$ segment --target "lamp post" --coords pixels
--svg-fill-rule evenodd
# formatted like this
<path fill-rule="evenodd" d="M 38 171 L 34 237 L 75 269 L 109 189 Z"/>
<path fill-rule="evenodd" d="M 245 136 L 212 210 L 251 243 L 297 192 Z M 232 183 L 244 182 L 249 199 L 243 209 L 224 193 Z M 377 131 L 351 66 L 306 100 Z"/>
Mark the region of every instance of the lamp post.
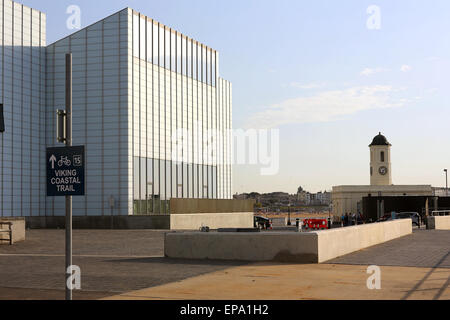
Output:
<path fill-rule="evenodd" d="M 446 194 L 447 198 L 449 196 L 448 191 L 448 169 L 444 169 L 444 170 L 446 177 Z"/>
<path fill-rule="evenodd" d="M 288 208 L 288 226 L 291 226 L 292 225 L 291 220 L 291 204 L 289 201 Z"/>

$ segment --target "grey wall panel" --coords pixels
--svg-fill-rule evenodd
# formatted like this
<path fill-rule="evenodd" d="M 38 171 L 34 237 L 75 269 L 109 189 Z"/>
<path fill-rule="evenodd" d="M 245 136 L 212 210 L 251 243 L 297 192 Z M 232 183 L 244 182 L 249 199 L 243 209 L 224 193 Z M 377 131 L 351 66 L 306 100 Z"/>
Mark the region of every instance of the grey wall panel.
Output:
<path fill-rule="evenodd" d="M 45 51 L 41 50 L 45 47 L 45 15 L 38 11 L 9 0 L 0 0 L 0 27 L 1 39 L 0 62 L 0 102 L 4 104 L 6 132 L 0 135 L 0 216 L 36 216 L 43 215 L 45 211 L 44 199 L 45 189 L 42 182 L 43 178 L 41 173 L 44 166 L 43 160 L 45 148 L 45 126 L 40 125 L 45 120 L 43 115 L 45 94 Z"/>
<path fill-rule="evenodd" d="M 109 199 L 112 195 L 115 199 L 116 207 L 114 211 L 114 215 L 128 215 L 128 203 L 122 199 L 128 198 L 127 189 L 127 181 L 120 177 L 128 174 L 128 162 L 126 156 L 128 152 L 128 139 L 121 137 L 126 134 L 128 112 L 121 112 L 128 108 L 127 71 L 127 59 L 120 59 L 123 54 L 121 48 L 126 47 L 128 42 L 127 35 L 121 31 L 128 28 L 128 21 L 127 8 L 70 36 L 49 46 L 47 50 L 48 56 L 52 55 L 53 65 L 48 70 L 54 81 L 47 83 L 51 88 L 52 95 L 47 97 L 47 118 L 53 117 L 54 111 L 64 99 L 64 54 L 71 51 L 73 55 L 73 86 L 74 94 L 73 107 L 74 113 L 73 122 L 74 144 L 86 145 L 86 197 L 74 197 L 74 216 L 87 216 L 110 215 Z M 57 145 L 54 139 L 54 127 L 53 123 L 48 126 L 48 135 L 52 138 L 47 140 L 48 145 Z M 48 215 L 58 215 L 56 205 L 54 210 Z"/>

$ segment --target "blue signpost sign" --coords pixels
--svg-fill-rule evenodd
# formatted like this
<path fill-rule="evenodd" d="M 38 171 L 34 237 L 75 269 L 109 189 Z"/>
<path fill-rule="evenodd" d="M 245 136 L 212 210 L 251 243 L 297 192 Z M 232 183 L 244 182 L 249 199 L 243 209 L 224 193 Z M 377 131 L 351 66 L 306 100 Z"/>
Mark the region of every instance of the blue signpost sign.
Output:
<path fill-rule="evenodd" d="M 73 147 L 57 147 L 47 148 L 46 158 L 47 164 L 47 196 L 85 196 L 85 159 L 84 146 L 75 146 Z"/>

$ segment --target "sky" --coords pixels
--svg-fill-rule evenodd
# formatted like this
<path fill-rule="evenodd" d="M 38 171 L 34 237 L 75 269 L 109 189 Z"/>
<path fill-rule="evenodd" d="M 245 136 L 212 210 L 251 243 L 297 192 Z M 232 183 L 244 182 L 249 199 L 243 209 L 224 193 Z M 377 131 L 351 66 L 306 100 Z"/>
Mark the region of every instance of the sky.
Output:
<path fill-rule="evenodd" d="M 220 76 L 233 83 L 233 128 L 279 130 L 279 152 L 275 152 L 281 168 L 273 175 L 261 175 L 262 165 L 235 165 L 233 175 L 233 193 L 281 191 L 295 193 L 300 186 L 309 191 L 331 190 L 332 186 L 353 184 L 362 185 L 369 184 L 369 145 L 376 134 L 381 131 L 392 145 L 393 184 L 430 184 L 437 187 L 445 186 L 444 168 L 450 167 L 449 89 L 450 81 L 450 18 L 450 0 L 423 1 L 415 0 L 326 0 L 280 0 L 276 1 L 258 0 L 105 0 L 87 1 L 21 0 L 23 4 L 47 13 L 47 44 L 51 43 L 73 32 L 66 27 L 67 9 L 70 5 L 78 5 L 81 10 L 81 27 L 85 27 L 125 7 L 130 7 L 219 51 L 220 55 Z"/>

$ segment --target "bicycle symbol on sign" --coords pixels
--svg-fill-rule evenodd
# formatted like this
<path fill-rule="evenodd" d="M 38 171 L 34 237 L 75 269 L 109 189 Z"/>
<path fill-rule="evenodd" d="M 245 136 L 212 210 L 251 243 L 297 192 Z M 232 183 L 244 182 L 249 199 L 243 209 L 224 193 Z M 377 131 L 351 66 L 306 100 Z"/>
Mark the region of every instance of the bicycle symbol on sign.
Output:
<path fill-rule="evenodd" d="M 61 156 L 61 158 L 58 162 L 58 166 L 60 167 L 64 165 L 67 166 L 71 166 L 71 162 L 66 155 L 66 157 Z"/>

